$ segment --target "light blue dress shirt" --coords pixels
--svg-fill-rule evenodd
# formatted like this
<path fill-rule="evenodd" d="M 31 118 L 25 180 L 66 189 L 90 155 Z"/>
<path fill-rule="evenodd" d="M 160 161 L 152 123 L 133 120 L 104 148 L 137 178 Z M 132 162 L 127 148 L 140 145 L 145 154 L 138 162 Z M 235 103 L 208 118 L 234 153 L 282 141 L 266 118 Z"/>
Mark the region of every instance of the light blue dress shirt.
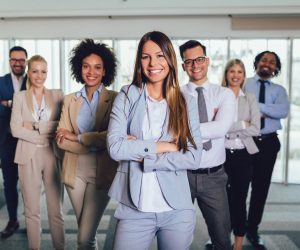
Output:
<path fill-rule="evenodd" d="M 280 85 L 273 83 L 270 78 L 267 80 L 270 82 L 265 84 L 265 103 L 258 103 L 261 114 L 265 114 L 267 116 L 265 119 L 265 127 L 260 130 L 261 134 L 266 134 L 274 132 L 282 128 L 280 120 L 287 117 L 289 112 L 289 103 L 287 93 L 285 89 Z M 260 83 L 258 80 L 260 79 L 258 75 L 251 78 L 247 78 L 245 86 L 245 92 L 253 93 L 256 97 L 257 101 L 259 100 Z"/>
<path fill-rule="evenodd" d="M 102 83 L 99 88 L 94 92 L 91 102 L 88 99 L 86 91 L 86 88 L 84 87 L 79 91 L 75 94 L 77 98 L 81 96 L 83 97 L 84 101 L 83 101 L 79 111 L 77 119 L 77 123 L 80 133 L 81 134 L 87 132 L 93 132 L 95 128 L 96 116 L 97 107 L 99 102 L 101 90 L 102 90 Z"/>

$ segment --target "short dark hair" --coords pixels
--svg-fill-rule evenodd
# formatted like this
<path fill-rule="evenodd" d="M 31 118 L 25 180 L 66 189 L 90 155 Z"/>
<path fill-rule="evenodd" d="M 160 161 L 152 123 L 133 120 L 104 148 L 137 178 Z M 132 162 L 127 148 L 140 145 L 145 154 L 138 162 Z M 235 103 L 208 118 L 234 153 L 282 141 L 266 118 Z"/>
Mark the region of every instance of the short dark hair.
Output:
<path fill-rule="evenodd" d="M 206 46 L 205 46 L 198 41 L 194 40 L 190 40 L 186 42 L 180 46 L 179 45 L 180 55 L 183 61 L 183 53 L 188 49 L 194 48 L 198 46 L 200 46 L 203 50 L 205 57 L 206 55 Z"/>
<path fill-rule="evenodd" d="M 11 53 L 15 51 L 23 51 L 25 54 L 27 59 L 28 55 L 26 49 L 20 46 L 15 46 L 11 48 L 9 52 L 9 56 L 11 56 Z"/>
<path fill-rule="evenodd" d="M 102 60 L 104 65 L 105 73 L 102 79 L 103 86 L 109 86 L 115 79 L 116 74 L 117 60 L 112 50 L 104 43 L 96 42 L 92 39 L 85 39 L 80 42 L 77 46 L 72 49 L 70 59 L 69 59 L 71 70 L 71 74 L 77 82 L 84 83 L 82 76 L 82 65 L 83 59 L 87 57 L 92 54 L 98 55 Z"/>
<path fill-rule="evenodd" d="M 279 74 L 281 70 L 281 62 L 279 57 L 275 52 L 266 50 L 267 51 L 264 51 L 260 53 L 255 57 L 254 62 L 254 67 L 255 71 L 257 70 L 257 66 L 262 57 L 266 54 L 273 54 L 275 57 L 276 63 L 276 67 L 277 67 L 275 71 L 274 72 L 274 76 L 280 75 Z"/>

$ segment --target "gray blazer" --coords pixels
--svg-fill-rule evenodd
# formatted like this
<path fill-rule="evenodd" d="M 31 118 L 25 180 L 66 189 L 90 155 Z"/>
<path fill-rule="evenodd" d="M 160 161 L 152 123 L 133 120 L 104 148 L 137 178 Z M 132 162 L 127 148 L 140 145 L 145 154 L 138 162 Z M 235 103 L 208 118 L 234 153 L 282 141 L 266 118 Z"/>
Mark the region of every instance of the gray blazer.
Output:
<path fill-rule="evenodd" d="M 186 170 L 199 168 L 201 159 L 202 145 L 198 115 L 198 110 L 195 100 L 190 97 L 186 96 L 190 128 L 192 135 L 197 146 L 195 150 L 190 142 L 188 144 L 188 150 L 185 154 L 182 151 L 169 153 L 159 154 L 156 153 L 156 145 L 154 141 L 142 139 L 142 123 L 146 108 L 146 98 L 144 88 L 140 89 L 134 85 L 129 85 L 122 88 L 115 100 L 111 114 L 108 130 L 107 139 L 109 155 L 115 160 L 120 162 L 115 178 L 109 191 L 110 196 L 125 205 L 134 208 L 138 208 L 142 177 L 143 172 L 150 172 L 155 171 L 164 197 L 169 205 L 175 209 L 194 209 L 191 198 L 190 190 Z M 172 135 L 168 133 L 168 122 L 166 122 L 163 128 L 163 132 L 160 141 L 172 141 Z M 127 140 L 127 134 L 135 136 L 137 140 Z M 144 159 L 142 164 L 139 159 Z M 168 121 L 168 116 L 165 120 Z"/>
<path fill-rule="evenodd" d="M 260 132 L 260 113 L 255 96 L 250 93 L 245 93 L 245 96 L 240 96 L 238 99 L 238 121 L 233 123 L 231 128 L 226 136 L 227 139 L 231 139 L 240 138 L 244 144 L 249 154 L 254 154 L 259 151 L 252 137 L 253 136 L 258 136 Z M 243 128 L 243 121 L 249 121 L 251 124 L 251 126 L 247 128 Z"/>

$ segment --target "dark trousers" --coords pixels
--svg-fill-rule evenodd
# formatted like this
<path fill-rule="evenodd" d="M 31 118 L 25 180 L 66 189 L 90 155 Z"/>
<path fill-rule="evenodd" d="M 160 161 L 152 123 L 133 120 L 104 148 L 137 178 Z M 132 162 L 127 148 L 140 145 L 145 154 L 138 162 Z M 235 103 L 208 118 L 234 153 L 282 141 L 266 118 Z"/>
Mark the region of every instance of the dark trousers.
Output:
<path fill-rule="evenodd" d="M 196 199 L 203 216 L 207 225 L 208 231 L 212 241 L 215 250 L 231 250 L 230 231 L 230 217 L 227 194 L 226 190 L 226 186 L 228 178 L 225 172 L 223 167 L 215 173 L 201 174 L 188 172 L 188 177 L 190 185 L 192 198 L 193 202 Z"/>
<path fill-rule="evenodd" d="M 253 155 L 253 173 L 251 183 L 252 190 L 251 195 L 249 211 L 248 218 L 248 232 L 256 232 L 260 223 L 262 219 L 265 203 L 267 198 L 268 192 L 270 186 L 273 169 L 276 161 L 277 155 L 280 149 L 280 143 L 276 133 L 273 133 L 268 136 L 258 139 L 259 138 L 254 138 L 256 144 L 259 149 L 259 153 Z"/>
<path fill-rule="evenodd" d="M 246 149 L 236 150 L 230 150 L 226 149 L 226 155 L 225 170 L 228 176 L 228 182 L 227 189 L 229 204 L 230 211 L 231 225 L 234 235 L 239 236 L 244 236 L 247 230 L 247 216 L 246 201 L 250 183 L 252 175 L 252 160 L 251 156 Z"/>
<path fill-rule="evenodd" d="M 15 153 L 17 141 L 17 139 L 12 137 L 13 136 L 9 135 L 3 147 L 5 147 L 4 151 L 1 157 L 1 163 L 2 173 L 3 177 L 4 191 L 7 207 L 10 222 L 11 221 L 16 221 L 17 219 L 18 196 L 18 191 L 17 187 L 18 179 L 18 166 L 14 162 Z"/>

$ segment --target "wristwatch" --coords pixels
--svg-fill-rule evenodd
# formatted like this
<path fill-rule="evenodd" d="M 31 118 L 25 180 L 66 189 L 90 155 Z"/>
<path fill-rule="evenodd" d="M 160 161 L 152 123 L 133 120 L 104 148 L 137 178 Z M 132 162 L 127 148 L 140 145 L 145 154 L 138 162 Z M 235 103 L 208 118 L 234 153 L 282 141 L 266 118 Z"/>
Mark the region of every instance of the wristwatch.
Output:
<path fill-rule="evenodd" d="M 33 122 L 32 124 L 33 130 L 38 130 L 38 123 L 37 122 Z"/>

